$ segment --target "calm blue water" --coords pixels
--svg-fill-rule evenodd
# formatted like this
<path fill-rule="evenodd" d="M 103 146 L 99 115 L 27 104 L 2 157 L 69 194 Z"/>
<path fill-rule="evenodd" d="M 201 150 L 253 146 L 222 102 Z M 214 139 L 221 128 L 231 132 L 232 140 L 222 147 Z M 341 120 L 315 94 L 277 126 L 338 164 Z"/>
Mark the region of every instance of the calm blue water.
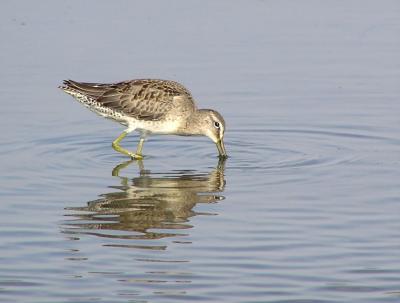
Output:
<path fill-rule="evenodd" d="M 396 1 L 190 1 L 110 2 L 88 1 L 4 1 L 0 13 L 0 96 L 2 106 L 0 124 L 0 302 L 289 302 L 293 303 L 400 302 L 400 3 Z M 112 150 L 111 143 L 123 129 L 120 125 L 96 116 L 57 88 L 64 78 L 82 81 L 109 82 L 145 77 L 173 79 L 183 83 L 191 90 L 199 106 L 219 110 L 227 122 L 226 145 L 230 158 L 224 163 L 218 163 L 216 147 L 207 138 L 153 137 L 144 145 L 144 162 L 132 162 Z M 138 137 L 132 134 L 122 144 L 133 151 Z"/>

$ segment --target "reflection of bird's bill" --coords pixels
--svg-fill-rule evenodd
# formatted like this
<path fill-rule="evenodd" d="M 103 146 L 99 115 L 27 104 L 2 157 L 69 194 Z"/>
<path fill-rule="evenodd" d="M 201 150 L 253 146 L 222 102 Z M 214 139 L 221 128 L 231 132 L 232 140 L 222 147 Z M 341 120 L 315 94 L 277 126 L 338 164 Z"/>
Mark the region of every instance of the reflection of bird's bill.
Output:
<path fill-rule="evenodd" d="M 227 158 L 228 157 L 219 157 L 217 167 L 216 166 L 216 171 L 221 172 L 219 173 L 223 173 L 221 174 L 224 175 L 225 165 Z"/>
<path fill-rule="evenodd" d="M 223 140 L 222 139 L 218 141 L 217 141 L 216 145 L 217 145 L 218 150 L 220 158 L 221 157 L 226 158 L 227 156 Z"/>

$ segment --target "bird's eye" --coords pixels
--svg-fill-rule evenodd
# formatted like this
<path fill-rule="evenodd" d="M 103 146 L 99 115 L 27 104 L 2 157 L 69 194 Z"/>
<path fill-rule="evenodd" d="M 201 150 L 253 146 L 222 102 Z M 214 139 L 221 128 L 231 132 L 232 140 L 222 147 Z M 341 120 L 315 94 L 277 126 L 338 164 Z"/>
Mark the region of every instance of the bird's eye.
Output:
<path fill-rule="evenodd" d="M 214 122 L 214 126 L 218 129 L 220 128 L 220 123 L 218 122 Z"/>

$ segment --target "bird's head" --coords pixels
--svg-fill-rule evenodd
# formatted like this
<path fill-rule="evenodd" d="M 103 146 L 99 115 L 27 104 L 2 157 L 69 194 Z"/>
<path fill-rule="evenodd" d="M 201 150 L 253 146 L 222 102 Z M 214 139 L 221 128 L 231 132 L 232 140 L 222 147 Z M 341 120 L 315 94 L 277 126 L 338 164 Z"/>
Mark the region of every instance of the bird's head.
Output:
<path fill-rule="evenodd" d="M 222 116 L 217 112 L 213 110 L 207 109 L 202 109 L 200 117 L 201 133 L 206 136 L 210 138 L 216 145 L 219 153 L 219 158 L 226 158 L 227 154 L 225 148 L 223 139 L 224 139 L 225 126 L 225 122 Z"/>

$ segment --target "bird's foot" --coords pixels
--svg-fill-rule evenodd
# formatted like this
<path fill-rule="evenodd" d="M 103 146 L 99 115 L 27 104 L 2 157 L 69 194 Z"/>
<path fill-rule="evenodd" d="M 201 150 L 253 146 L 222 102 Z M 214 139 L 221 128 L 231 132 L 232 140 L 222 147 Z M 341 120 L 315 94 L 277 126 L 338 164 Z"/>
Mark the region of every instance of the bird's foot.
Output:
<path fill-rule="evenodd" d="M 130 156 L 132 160 L 141 160 L 143 159 L 143 155 L 134 153 L 129 153 L 129 157 Z"/>

